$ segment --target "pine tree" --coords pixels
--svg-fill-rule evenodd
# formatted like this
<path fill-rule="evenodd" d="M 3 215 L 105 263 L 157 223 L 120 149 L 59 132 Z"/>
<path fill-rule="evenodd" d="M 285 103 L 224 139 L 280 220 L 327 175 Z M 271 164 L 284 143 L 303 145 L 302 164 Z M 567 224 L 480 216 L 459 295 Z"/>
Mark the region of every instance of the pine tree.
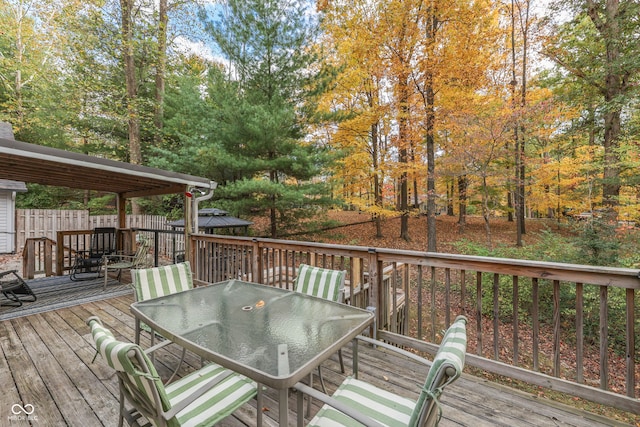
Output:
<path fill-rule="evenodd" d="M 319 184 L 311 184 L 310 180 L 320 172 L 323 161 L 323 150 L 308 141 L 305 128 L 309 118 L 304 107 L 321 81 L 315 56 L 310 48 L 316 26 L 309 18 L 308 3 L 303 1 L 247 0 L 230 0 L 219 10 L 217 19 L 209 20 L 207 27 L 227 61 L 229 77 L 226 88 L 233 87 L 233 91 L 226 90 L 209 95 L 217 99 L 216 132 L 212 137 L 218 141 L 221 152 L 217 154 L 217 168 L 224 171 L 225 179 L 217 191 L 217 196 L 223 199 L 238 213 L 262 211 L 270 213 L 270 234 L 276 238 L 279 229 L 294 219 L 307 214 L 308 210 L 327 201 Z"/>

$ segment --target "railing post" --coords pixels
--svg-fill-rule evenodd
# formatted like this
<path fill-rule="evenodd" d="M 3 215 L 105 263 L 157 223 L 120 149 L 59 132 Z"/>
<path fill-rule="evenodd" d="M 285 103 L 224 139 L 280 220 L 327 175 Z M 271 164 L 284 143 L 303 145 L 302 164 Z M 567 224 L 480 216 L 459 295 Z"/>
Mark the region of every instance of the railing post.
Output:
<path fill-rule="evenodd" d="M 51 239 L 45 237 L 44 246 L 44 262 L 45 276 L 48 277 L 53 275 L 53 252 L 52 248 L 54 243 Z"/>
<path fill-rule="evenodd" d="M 368 248 L 368 278 L 370 286 L 368 295 L 369 299 L 366 303 L 366 307 L 372 307 L 376 308 L 376 323 L 380 326 L 380 316 L 382 312 L 380 308 L 381 267 L 379 264 L 377 253 L 375 248 Z"/>
<path fill-rule="evenodd" d="M 64 232 L 58 231 L 56 235 L 56 276 L 62 276 L 64 272 Z"/>
<path fill-rule="evenodd" d="M 263 264 L 262 253 L 260 245 L 258 240 L 254 238 L 252 241 L 253 248 L 252 263 L 253 277 L 252 281 L 258 283 L 263 283 Z"/>
<path fill-rule="evenodd" d="M 32 239 L 27 239 L 23 251 L 23 270 L 22 274 L 25 279 L 33 279 L 35 275 L 35 241 Z"/>

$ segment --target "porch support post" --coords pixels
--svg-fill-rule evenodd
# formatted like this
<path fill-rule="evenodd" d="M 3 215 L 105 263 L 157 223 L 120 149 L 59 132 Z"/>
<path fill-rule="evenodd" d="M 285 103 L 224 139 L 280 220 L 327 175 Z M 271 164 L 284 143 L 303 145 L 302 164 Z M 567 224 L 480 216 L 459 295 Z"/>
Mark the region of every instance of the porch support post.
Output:
<path fill-rule="evenodd" d="M 118 222 L 118 229 L 122 229 L 126 228 L 126 199 L 124 195 L 118 192 L 116 202 Z"/>
<path fill-rule="evenodd" d="M 189 190 L 186 186 L 183 193 L 184 203 L 184 214 L 185 252 L 185 260 L 190 261 L 192 270 L 196 273 L 196 278 L 200 277 L 198 274 L 196 266 L 194 264 L 195 259 L 194 259 L 192 251 L 192 244 L 191 240 L 192 228 L 192 202 L 191 197 L 187 196 Z"/>

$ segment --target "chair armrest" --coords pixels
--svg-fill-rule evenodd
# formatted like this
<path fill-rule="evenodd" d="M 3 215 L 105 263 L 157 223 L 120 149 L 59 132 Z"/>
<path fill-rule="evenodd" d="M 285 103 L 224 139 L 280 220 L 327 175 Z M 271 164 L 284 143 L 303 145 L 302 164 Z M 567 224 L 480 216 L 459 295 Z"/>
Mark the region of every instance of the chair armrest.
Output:
<path fill-rule="evenodd" d="M 17 270 L 8 270 L 6 271 L 0 272 L 0 277 L 3 277 L 12 274 L 14 274 L 19 277 L 17 274 Z"/>
<path fill-rule="evenodd" d="M 111 255 L 105 255 L 102 257 L 106 260 L 104 261 L 108 261 L 112 259 L 116 259 L 120 261 L 125 260 L 134 260 L 135 258 L 135 256 L 131 255 L 121 255 L 113 254 Z"/>
<path fill-rule="evenodd" d="M 292 388 L 299 393 L 303 393 L 332 407 L 368 427 L 384 427 L 382 424 L 374 420 L 351 407 L 321 392 L 301 383 L 298 383 Z"/>
<path fill-rule="evenodd" d="M 178 413 L 184 409 L 203 394 L 226 378 L 234 374 L 234 371 L 227 370 L 212 378 L 197 389 L 186 398 L 180 401 L 180 403 L 174 406 L 167 412 L 162 415 L 168 420 L 174 417 Z M 155 351 L 173 343 L 171 340 L 165 340 L 149 348 L 144 350 L 144 353 L 148 355 Z"/>
<path fill-rule="evenodd" d="M 146 355 L 150 354 L 164 347 L 173 343 L 174 342 L 166 339 L 143 351 Z"/>
<path fill-rule="evenodd" d="M 216 385 L 228 377 L 235 374 L 233 371 L 227 370 L 210 379 L 187 397 L 182 400 L 168 411 L 162 413 L 163 418 L 169 420 L 175 416 L 178 413 L 183 410 L 201 396 L 207 392 Z"/>
<path fill-rule="evenodd" d="M 393 352 L 400 354 L 426 366 L 431 366 L 432 362 L 414 353 L 412 353 L 400 348 L 381 341 L 376 340 L 365 336 L 360 335 L 356 337 L 359 341 L 363 341 L 372 344 L 372 345 L 382 347 Z"/>

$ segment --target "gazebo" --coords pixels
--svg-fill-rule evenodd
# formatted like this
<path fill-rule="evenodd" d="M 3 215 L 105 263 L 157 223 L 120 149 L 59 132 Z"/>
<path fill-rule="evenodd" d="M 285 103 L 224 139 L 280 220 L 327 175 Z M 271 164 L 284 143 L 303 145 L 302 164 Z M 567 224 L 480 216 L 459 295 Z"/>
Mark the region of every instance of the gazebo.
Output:
<path fill-rule="evenodd" d="M 232 234 L 236 234 L 236 230 L 242 230 L 242 235 L 247 235 L 248 227 L 253 224 L 253 222 L 241 219 L 233 216 L 229 216 L 227 211 L 215 208 L 206 208 L 198 210 L 198 219 L 197 224 L 198 230 L 202 230 L 207 234 L 214 234 L 215 230 L 224 229 L 230 230 Z M 185 222 L 183 218 L 169 223 L 172 228 L 185 228 Z"/>

